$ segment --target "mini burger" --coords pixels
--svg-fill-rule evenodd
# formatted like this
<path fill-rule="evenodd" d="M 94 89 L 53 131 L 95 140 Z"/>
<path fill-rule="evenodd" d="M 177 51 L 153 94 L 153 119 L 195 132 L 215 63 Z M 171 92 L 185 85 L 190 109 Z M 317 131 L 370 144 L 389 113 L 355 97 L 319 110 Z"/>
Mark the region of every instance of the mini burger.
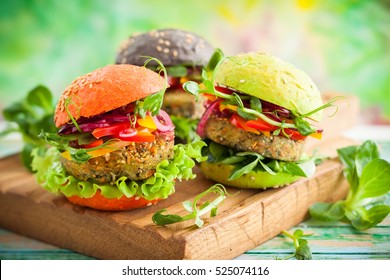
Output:
<path fill-rule="evenodd" d="M 209 159 L 201 164 L 201 168 L 206 177 L 218 182 L 228 185 L 243 188 L 265 188 L 282 186 L 293 182 L 302 177 L 309 177 L 315 172 L 314 160 L 303 154 L 305 139 L 309 137 L 321 138 L 322 130 L 315 127 L 313 123 L 320 120 L 322 114 L 321 110 L 328 105 L 322 105 L 321 95 L 314 83 L 305 73 L 291 65 L 273 56 L 262 53 L 247 53 L 226 57 L 220 61 L 214 71 L 212 79 L 203 81 L 208 89 L 200 90 L 195 83 L 189 82 L 184 85 L 185 89 L 195 94 L 201 92 L 208 100 L 208 106 L 197 127 L 197 133 L 209 143 L 202 153 Z"/>
<path fill-rule="evenodd" d="M 167 83 L 163 77 L 144 67 L 129 65 L 108 65 L 76 79 L 65 89 L 56 107 L 54 121 L 59 130 L 56 134 L 42 133 L 42 135 L 52 147 L 45 151 L 35 149 L 32 166 L 36 173 L 37 181 L 47 190 L 56 193 L 62 193 L 71 203 L 101 210 L 117 211 L 143 207 L 157 203 L 160 199 L 165 199 L 174 192 L 174 183 L 176 179 L 193 179 L 192 168 L 195 164 L 192 158 L 200 155 L 202 142 L 174 146 L 174 127 L 168 114 L 160 109 Z M 186 154 L 188 149 L 191 149 L 190 155 Z"/>
<path fill-rule="evenodd" d="M 204 108 L 201 102 L 196 102 L 195 97 L 185 92 L 182 88 L 182 84 L 189 80 L 200 82 L 202 68 L 207 66 L 214 52 L 214 48 L 203 38 L 191 32 L 177 29 L 160 29 L 144 33 L 131 36 L 121 44 L 116 60 L 116 64 L 130 64 L 144 66 L 145 56 L 154 57 L 158 59 L 166 66 L 168 77 L 168 82 L 170 87 L 164 97 L 163 108 L 171 117 L 176 128 L 175 132 L 176 136 L 182 140 L 189 140 L 194 138 L 197 121 L 204 112 Z M 154 66 L 151 62 L 149 65 Z"/>

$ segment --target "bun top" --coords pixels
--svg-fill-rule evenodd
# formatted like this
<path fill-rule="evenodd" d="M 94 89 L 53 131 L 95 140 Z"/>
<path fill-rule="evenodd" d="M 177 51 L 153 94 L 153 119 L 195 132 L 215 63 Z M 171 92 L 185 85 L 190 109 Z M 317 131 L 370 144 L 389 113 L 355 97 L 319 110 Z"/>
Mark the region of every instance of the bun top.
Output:
<path fill-rule="evenodd" d="M 146 68 L 132 65 L 108 65 L 85 75 L 79 77 L 72 82 L 64 91 L 57 104 L 54 119 L 56 127 L 60 127 L 70 121 L 70 118 L 66 108 L 68 109 L 70 113 L 76 120 L 81 117 L 89 117 L 103 113 L 128 104 L 151 94 L 155 93 L 164 88 L 165 84 L 165 79 L 158 74 Z"/>
<path fill-rule="evenodd" d="M 195 66 L 206 66 L 214 51 L 214 48 L 203 38 L 191 32 L 177 29 L 159 29 L 152 31 L 131 36 L 125 41 L 121 45 L 116 58 L 116 64 L 130 64 L 143 66 L 146 58 L 141 56 L 150 56 L 158 59 L 166 66 L 184 65 Z M 150 65 L 157 65 L 153 60 Z"/>
<path fill-rule="evenodd" d="M 290 64 L 270 55 L 263 53 L 247 53 L 234 56 L 226 57 L 215 70 L 214 80 L 217 84 L 226 86 L 244 93 L 297 112 L 300 114 L 305 114 L 321 106 L 322 102 L 321 95 L 317 87 L 307 74 Z M 318 121 L 322 118 L 322 110 L 309 116 L 309 118 Z"/>

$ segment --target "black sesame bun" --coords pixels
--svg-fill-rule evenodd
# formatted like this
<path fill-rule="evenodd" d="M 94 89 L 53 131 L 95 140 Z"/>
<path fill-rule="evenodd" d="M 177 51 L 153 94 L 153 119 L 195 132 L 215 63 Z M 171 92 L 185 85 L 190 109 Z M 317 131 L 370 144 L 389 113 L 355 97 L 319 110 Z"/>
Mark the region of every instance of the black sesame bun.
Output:
<path fill-rule="evenodd" d="M 143 66 L 146 58 L 141 56 L 150 56 L 158 59 L 166 66 L 184 65 L 193 66 L 206 66 L 215 49 L 205 40 L 205 39 L 194 33 L 178 29 L 160 29 L 131 36 L 121 44 L 116 59 L 116 64 L 131 64 L 141 66 Z"/>
<path fill-rule="evenodd" d="M 121 44 L 116 57 L 116 64 L 129 64 L 143 66 L 148 57 L 153 57 L 161 61 L 166 68 L 170 87 L 165 93 L 162 108 L 166 112 L 170 115 L 175 126 L 175 134 L 177 142 L 189 142 L 196 137 L 196 126 L 199 119 L 203 114 L 205 109 L 203 105 L 204 98 L 201 95 L 198 100 L 192 95 L 184 91 L 182 87 L 185 82 L 189 80 L 201 82 L 201 78 L 202 68 L 206 67 L 214 52 L 214 48 L 205 39 L 194 33 L 178 29 L 159 29 L 144 33 L 132 35 Z M 152 70 L 158 71 L 156 61 L 150 61 L 147 66 Z"/>

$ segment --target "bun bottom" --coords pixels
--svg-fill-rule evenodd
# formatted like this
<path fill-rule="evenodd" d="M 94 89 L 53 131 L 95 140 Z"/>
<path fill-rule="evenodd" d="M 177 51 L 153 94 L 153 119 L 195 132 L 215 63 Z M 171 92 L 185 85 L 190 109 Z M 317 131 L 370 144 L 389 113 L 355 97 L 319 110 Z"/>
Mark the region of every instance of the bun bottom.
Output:
<path fill-rule="evenodd" d="M 68 201 L 76 205 L 87 207 L 98 210 L 109 211 L 121 211 L 134 209 L 139 208 L 143 208 L 157 203 L 160 199 L 151 200 L 147 200 L 141 197 L 137 197 L 137 200 L 135 196 L 128 198 L 125 196 L 123 196 L 119 199 L 113 198 L 115 199 L 109 199 L 101 195 L 100 191 L 97 191 L 93 197 L 89 198 L 83 198 L 76 196 L 67 197 Z"/>
<path fill-rule="evenodd" d="M 201 161 L 200 166 L 202 171 L 206 178 L 210 179 L 217 182 L 228 186 L 240 188 L 247 188 L 260 189 L 275 188 L 284 186 L 294 182 L 301 178 L 300 177 L 285 173 L 278 173 L 277 175 L 273 175 L 265 171 L 252 171 L 236 179 L 228 181 L 228 179 L 231 173 L 235 166 L 218 163 L 202 162 Z"/>

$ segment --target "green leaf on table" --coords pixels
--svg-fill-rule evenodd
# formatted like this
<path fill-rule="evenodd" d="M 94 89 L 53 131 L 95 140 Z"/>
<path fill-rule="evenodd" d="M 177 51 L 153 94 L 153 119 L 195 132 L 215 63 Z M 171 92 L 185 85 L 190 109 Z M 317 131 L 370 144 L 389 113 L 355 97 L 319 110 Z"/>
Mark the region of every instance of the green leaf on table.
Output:
<path fill-rule="evenodd" d="M 375 197 L 383 195 L 390 191 L 390 163 L 382 159 L 374 159 L 367 164 L 364 168 L 361 175 L 360 180 L 360 187 L 357 195 L 360 199 L 364 198 Z"/>
<path fill-rule="evenodd" d="M 357 151 L 355 163 L 357 174 L 360 177 L 362 174 L 364 167 L 370 162 L 375 159 L 379 159 L 379 151 L 377 146 L 374 142 L 370 141 L 365 141 Z"/>
<path fill-rule="evenodd" d="M 189 214 L 182 216 L 174 214 L 162 214 L 168 210 L 164 209 L 160 210 L 155 213 L 152 218 L 153 222 L 158 225 L 166 225 L 184 221 L 188 220 L 195 219 L 194 223 L 200 228 L 204 225 L 204 221 L 201 218 L 205 213 L 210 212 L 210 217 L 214 217 L 217 213 L 217 210 L 220 205 L 226 198 L 227 192 L 224 186 L 220 184 L 215 184 L 203 192 L 199 194 L 194 198 L 193 202 L 189 201 L 183 202 L 183 207 Z M 207 200 L 199 205 L 200 201 L 210 194 L 215 194 L 218 196 L 212 201 Z"/>
<path fill-rule="evenodd" d="M 296 229 L 293 234 L 290 233 L 286 231 L 282 231 L 282 234 L 291 239 L 292 239 L 294 245 L 295 251 L 292 255 L 286 258 L 287 259 L 294 257 L 298 260 L 311 260 L 312 258 L 312 254 L 308 242 L 304 237 L 313 235 L 311 234 L 306 234 L 300 229 Z"/>
<path fill-rule="evenodd" d="M 344 166 L 343 173 L 350 185 L 349 192 L 345 200 L 341 200 L 334 203 L 317 203 L 310 207 L 310 213 L 313 218 L 326 221 L 337 221 L 345 218 L 350 221 L 351 225 L 359 230 L 365 230 L 375 226 L 386 218 L 390 211 L 390 163 L 383 159 L 381 159 L 377 145 L 371 141 L 365 141 L 362 145 L 343 148 L 338 150 L 339 157 Z"/>
<path fill-rule="evenodd" d="M 363 207 L 356 207 L 353 212 L 347 212 L 346 214 L 347 218 L 351 221 L 351 223 L 356 229 L 361 230 L 365 230 L 371 228 L 375 226 L 386 218 L 390 211 L 390 206 L 384 205 L 376 205 L 371 208 L 367 210 Z"/>
<path fill-rule="evenodd" d="M 312 259 L 312 255 L 311 250 L 308 244 L 308 241 L 304 239 L 300 239 L 299 241 L 299 245 L 296 249 L 295 255 L 294 255 L 297 260 L 310 260 Z"/>
<path fill-rule="evenodd" d="M 181 216 L 172 214 L 166 214 L 164 215 L 163 213 L 168 211 L 166 209 L 162 209 L 158 211 L 152 216 L 152 220 L 155 224 L 160 225 L 166 225 L 175 223 L 180 222 L 183 220 Z"/>
<path fill-rule="evenodd" d="M 344 202 L 340 201 L 339 202 L 333 203 L 324 203 L 322 202 L 314 204 L 310 209 L 310 215 L 315 219 L 326 221 L 338 221 L 342 219 L 344 217 L 345 213 L 344 206 Z"/>

